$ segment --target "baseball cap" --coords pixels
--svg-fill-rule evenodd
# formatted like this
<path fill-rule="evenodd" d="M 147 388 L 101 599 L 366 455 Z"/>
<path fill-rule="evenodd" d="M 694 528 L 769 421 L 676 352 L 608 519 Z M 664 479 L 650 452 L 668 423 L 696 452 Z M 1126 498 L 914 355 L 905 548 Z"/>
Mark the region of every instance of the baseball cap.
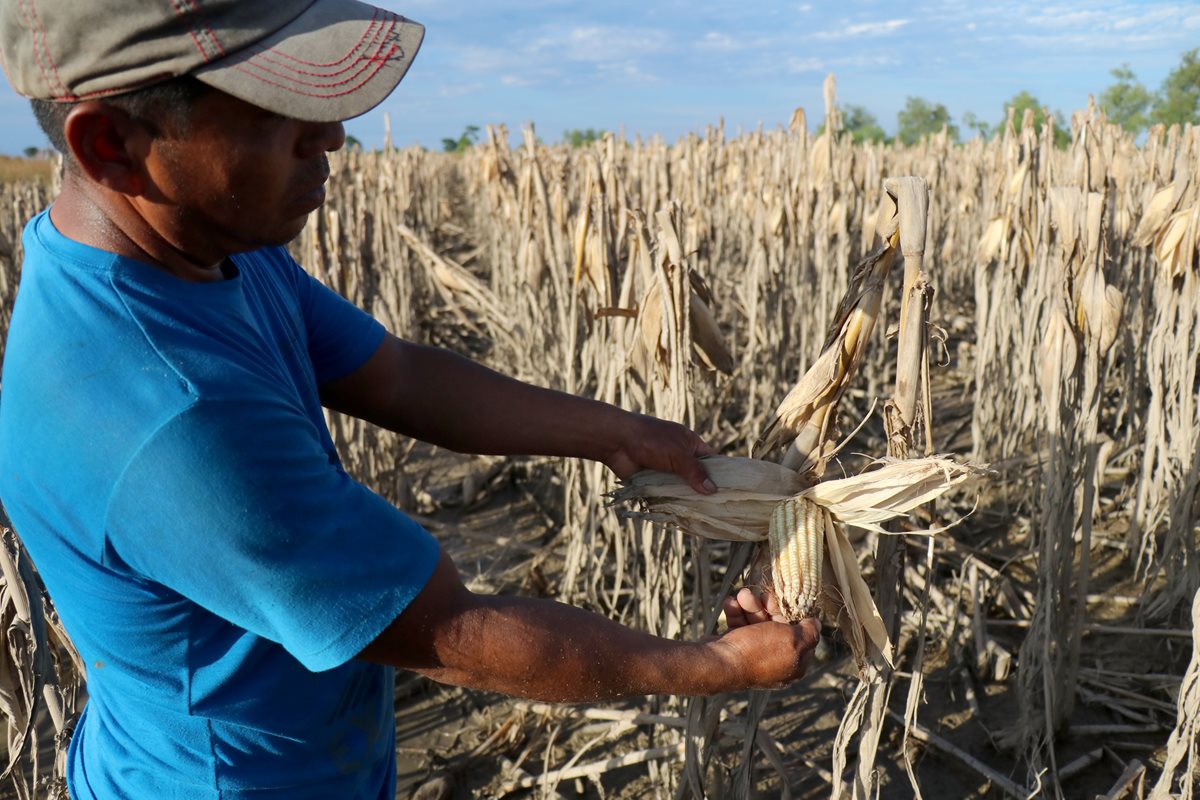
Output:
<path fill-rule="evenodd" d="M 261 108 L 295 118 L 313 121 L 339 121 L 363 114 L 382 101 L 403 78 L 423 40 L 424 26 L 386 10 L 351 0 L 25 0 L 1 0 L 0 5 L 0 63 L 14 89 L 25 96 L 63 102 L 105 98 L 189 73 L 203 82 Z"/>

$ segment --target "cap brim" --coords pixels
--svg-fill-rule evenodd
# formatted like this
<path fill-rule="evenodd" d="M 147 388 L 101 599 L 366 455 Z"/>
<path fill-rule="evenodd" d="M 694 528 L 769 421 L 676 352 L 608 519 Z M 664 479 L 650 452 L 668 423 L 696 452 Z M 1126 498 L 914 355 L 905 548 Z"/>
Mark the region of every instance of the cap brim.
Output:
<path fill-rule="evenodd" d="M 194 71 L 194 75 L 203 82 L 261 108 L 298 119 L 323 122 L 344 120 L 363 114 L 378 104 L 393 90 L 406 73 L 422 42 L 425 27 L 398 15 L 355 0 L 318 0 L 280 30 L 248 47 Z"/>

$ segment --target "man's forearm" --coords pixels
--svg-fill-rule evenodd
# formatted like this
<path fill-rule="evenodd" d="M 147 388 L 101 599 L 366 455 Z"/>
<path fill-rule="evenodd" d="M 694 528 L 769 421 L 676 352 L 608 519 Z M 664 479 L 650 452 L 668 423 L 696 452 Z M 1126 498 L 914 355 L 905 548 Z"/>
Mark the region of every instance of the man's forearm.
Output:
<path fill-rule="evenodd" d="M 630 425 L 637 416 L 603 403 L 527 384 L 507 377 L 446 350 L 408 343 L 389 336 L 368 363 L 351 377 L 322 388 L 325 404 L 395 431 L 458 451 L 502 455 L 521 454 L 556 455 L 604 460 L 619 443 L 623 427 Z"/>
<path fill-rule="evenodd" d="M 717 642 L 679 642 L 658 638 L 630 629 L 588 611 L 547 600 L 513 597 L 486 597 L 482 605 L 455 622 L 461 630 L 452 640 L 462 645 L 447 645 L 437 654 L 443 665 L 415 670 L 440 682 L 552 702 L 583 702 L 660 693 L 703 695 L 719 691 L 740 680 L 733 658 L 725 658 Z"/>
<path fill-rule="evenodd" d="M 464 587 L 451 560 L 444 553 L 424 589 L 388 627 L 359 654 L 361 658 L 419 672 L 441 682 L 548 701 L 581 702 L 647 694 L 705 695 L 723 691 L 780 686 L 801 676 L 820 636 L 815 622 L 793 626 L 778 622 L 747 623 L 719 637 L 691 643 L 667 640 L 628 628 L 597 614 L 545 599 L 476 595 Z"/>
<path fill-rule="evenodd" d="M 412 346 L 404 357 L 409 360 L 408 374 L 429 376 L 430 382 L 423 391 L 414 392 L 398 403 L 398 411 L 408 420 L 414 420 L 418 438 L 461 451 L 501 455 L 526 454 L 566 456 L 603 460 L 616 445 L 621 427 L 629 424 L 629 413 L 608 404 L 517 381 L 453 353 L 432 347 Z"/>

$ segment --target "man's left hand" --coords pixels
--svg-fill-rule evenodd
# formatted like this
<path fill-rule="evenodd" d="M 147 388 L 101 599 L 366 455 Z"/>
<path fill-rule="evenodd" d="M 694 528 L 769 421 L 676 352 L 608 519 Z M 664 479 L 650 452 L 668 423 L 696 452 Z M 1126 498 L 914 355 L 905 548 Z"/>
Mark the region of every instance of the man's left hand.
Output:
<path fill-rule="evenodd" d="M 718 490 L 699 459 L 716 453 L 701 437 L 683 425 L 640 414 L 630 414 L 627 422 L 618 433 L 617 446 L 601 461 L 621 478 L 627 478 L 640 470 L 649 469 L 677 474 L 684 478 L 695 491 L 702 494 L 713 494 Z"/>

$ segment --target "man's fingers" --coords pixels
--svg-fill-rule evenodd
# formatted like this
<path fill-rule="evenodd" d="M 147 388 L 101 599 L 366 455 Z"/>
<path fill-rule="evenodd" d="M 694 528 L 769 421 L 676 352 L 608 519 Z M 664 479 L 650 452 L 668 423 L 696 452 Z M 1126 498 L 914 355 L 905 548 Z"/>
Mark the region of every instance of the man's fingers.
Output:
<path fill-rule="evenodd" d="M 726 598 L 723 602 L 723 606 L 727 624 L 730 629 L 744 626 L 750 623 L 745 611 L 736 598 L 731 596 Z"/>
<path fill-rule="evenodd" d="M 675 471 L 686 480 L 693 489 L 700 494 L 709 495 L 717 492 L 717 487 L 708 474 L 701 462 L 696 457 L 692 457 L 678 466 Z"/>
<path fill-rule="evenodd" d="M 762 602 L 756 593 L 748 587 L 743 587 L 735 596 L 736 601 L 746 613 L 754 615 L 765 614 L 766 610 Z"/>
<path fill-rule="evenodd" d="M 800 621 L 796 626 L 803 629 L 806 642 L 810 650 L 815 648 L 819 643 L 821 638 L 822 626 L 818 618 L 814 617 L 809 617 Z"/>
<path fill-rule="evenodd" d="M 749 588 L 743 588 L 735 595 L 724 599 L 724 608 L 728 625 L 730 629 L 746 625 L 773 620 L 763 603 L 753 590 Z"/>

